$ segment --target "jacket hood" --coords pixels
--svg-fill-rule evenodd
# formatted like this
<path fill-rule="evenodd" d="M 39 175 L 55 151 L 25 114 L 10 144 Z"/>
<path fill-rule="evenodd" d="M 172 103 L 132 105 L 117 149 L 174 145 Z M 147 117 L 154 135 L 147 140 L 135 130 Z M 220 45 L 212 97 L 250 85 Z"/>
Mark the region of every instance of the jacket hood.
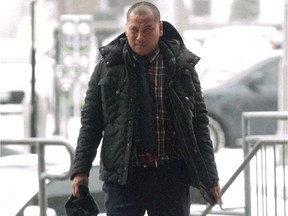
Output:
<path fill-rule="evenodd" d="M 181 44 L 184 44 L 183 40 L 181 36 L 174 26 L 168 22 L 167 21 L 163 21 L 163 35 L 162 37 L 168 40 L 172 40 L 175 39 L 179 41 L 180 41 Z"/>

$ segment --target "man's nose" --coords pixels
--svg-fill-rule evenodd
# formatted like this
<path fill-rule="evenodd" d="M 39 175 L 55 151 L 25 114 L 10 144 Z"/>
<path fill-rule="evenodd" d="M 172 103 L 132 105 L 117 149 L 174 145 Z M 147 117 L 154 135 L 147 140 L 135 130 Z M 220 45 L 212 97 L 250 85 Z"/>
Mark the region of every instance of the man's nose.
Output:
<path fill-rule="evenodd" d="M 137 34 L 137 40 L 141 40 L 140 41 L 144 39 L 144 34 L 140 32 Z"/>

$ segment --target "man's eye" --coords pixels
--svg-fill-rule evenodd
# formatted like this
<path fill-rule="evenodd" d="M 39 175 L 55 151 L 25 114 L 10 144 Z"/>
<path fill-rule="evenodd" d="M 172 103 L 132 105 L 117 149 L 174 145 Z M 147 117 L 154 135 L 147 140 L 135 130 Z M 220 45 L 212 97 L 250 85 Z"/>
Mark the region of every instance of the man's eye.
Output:
<path fill-rule="evenodd" d="M 144 30 L 146 31 L 144 32 L 150 32 L 154 29 L 150 28 L 148 28 Z"/>
<path fill-rule="evenodd" d="M 133 33 L 136 33 L 138 31 L 135 29 L 131 29 L 129 30 Z"/>

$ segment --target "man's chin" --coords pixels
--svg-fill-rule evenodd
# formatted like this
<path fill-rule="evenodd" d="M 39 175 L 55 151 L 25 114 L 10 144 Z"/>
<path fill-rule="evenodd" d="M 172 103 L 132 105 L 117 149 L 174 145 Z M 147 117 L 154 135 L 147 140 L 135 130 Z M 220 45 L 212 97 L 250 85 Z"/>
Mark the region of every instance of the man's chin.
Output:
<path fill-rule="evenodd" d="M 145 56 L 149 55 L 149 52 L 145 51 L 146 50 L 136 48 L 136 49 L 133 50 L 136 55 L 141 56 Z"/>
<path fill-rule="evenodd" d="M 134 45 L 133 47 L 131 46 L 132 49 L 134 53 L 136 53 L 138 55 L 145 53 L 145 47 L 138 45 Z"/>

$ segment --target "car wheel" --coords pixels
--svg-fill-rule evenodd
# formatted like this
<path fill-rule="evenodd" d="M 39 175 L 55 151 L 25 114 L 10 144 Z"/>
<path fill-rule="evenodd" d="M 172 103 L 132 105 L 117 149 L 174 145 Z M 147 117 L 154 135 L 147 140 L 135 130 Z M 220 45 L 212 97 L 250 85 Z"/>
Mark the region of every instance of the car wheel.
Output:
<path fill-rule="evenodd" d="M 209 125 L 208 127 L 210 132 L 210 136 L 213 144 L 214 152 L 217 152 L 220 148 L 225 147 L 226 142 L 225 133 L 222 127 L 219 122 L 210 116 L 208 116 L 209 120 Z"/>

